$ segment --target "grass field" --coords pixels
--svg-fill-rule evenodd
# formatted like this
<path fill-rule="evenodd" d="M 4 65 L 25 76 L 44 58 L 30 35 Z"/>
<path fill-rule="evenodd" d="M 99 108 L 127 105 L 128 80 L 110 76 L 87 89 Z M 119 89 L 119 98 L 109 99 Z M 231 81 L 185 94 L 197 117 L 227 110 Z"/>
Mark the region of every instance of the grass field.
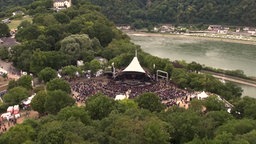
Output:
<path fill-rule="evenodd" d="M 8 25 L 10 29 L 11 30 L 16 29 L 22 21 L 28 20 L 28 21 L 32 22 L 32 18 L 29 16 L 25 16 L 21 19 L 15 19 L 10 21 L 12 22 L 8 24 Z"/>

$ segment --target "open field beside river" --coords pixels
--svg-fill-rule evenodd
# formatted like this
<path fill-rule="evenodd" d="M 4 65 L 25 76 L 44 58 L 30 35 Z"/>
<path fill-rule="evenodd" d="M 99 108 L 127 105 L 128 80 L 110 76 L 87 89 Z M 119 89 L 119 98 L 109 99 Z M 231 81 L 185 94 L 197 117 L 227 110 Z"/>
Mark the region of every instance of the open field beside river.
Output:
<path fill-rule="evenodd" d="M 155 33 L 138 32 L 136 31 L 123 31 L 129 35 L 142 36 L 150 36 L 167 37 L 180 38 L 184 39 L 199 40 L 219 41 L 234 43 L 239 43 L 243 44 L 256 45 L 256 37 L 252 37 L 241 39 L 230 38 L 226 37 L 225 39 L 225 35 L 213 35 L 209 34 L 205 35 L 202 34 L 198 35 L 178 34 L 173 34 Z"/>

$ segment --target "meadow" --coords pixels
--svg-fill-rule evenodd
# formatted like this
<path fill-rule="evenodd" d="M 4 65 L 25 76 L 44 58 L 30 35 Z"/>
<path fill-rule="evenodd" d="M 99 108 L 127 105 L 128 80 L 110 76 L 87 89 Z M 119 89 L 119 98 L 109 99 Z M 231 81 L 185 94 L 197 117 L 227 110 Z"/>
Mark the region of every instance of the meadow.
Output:
<path fill-rule="evenodd" d="M 8 25 L 10 30 L 13 30 L 17 28 L 21 22 L 26 20 L 32 22 L 32 17 L 26 15 L 26 16 L 21 17 L 23 18 L 19 18 L 11 20 L 11 21 Z"/>

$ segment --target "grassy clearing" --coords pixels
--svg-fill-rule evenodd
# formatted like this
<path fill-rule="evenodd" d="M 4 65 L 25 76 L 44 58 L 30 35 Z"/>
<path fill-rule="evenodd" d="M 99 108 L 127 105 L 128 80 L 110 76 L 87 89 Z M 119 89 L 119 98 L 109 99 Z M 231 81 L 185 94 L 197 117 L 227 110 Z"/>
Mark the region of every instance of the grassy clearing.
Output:
<path fill-rule="evenodd" d="M 25 16 L 20 19 L 15 19 L 10 21 L 12 22 L 8 24 L 8 25 L 10 29 L 10 30 L 15 29 L 18 27 L 21 22 L 26 20 L 32 22 L 32 17 L 28 16 Z"/>

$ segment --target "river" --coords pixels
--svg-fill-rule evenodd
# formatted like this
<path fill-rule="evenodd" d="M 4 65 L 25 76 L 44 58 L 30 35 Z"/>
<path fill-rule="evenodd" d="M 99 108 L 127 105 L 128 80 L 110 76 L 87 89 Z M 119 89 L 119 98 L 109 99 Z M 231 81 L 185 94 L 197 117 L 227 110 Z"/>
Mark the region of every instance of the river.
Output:
<path fill-rule="evenodd" d="M 132 34 L 128 34 L 131 38 L 132 42 L 138 45 L 140 45 L 142 50 L 155 56 L 163 58 L 168 58 L 171 60 L 184 60 L 189 63 L 193 61 L 197 62 L 206 66 L 228 70 L 243 70 L 246 75 L 256 77 L 256 45 L 226 42 L 219 40 L 217 41 L 213 39 L 212 40 L 201 38 L 193 38 L 188 36 L 172 35 L 162 35 Z M 244 91 L 243 96 L 246 95 L 256 98 L 256 88 L 250 86 L 244 85 L 240 85 Z"/>

